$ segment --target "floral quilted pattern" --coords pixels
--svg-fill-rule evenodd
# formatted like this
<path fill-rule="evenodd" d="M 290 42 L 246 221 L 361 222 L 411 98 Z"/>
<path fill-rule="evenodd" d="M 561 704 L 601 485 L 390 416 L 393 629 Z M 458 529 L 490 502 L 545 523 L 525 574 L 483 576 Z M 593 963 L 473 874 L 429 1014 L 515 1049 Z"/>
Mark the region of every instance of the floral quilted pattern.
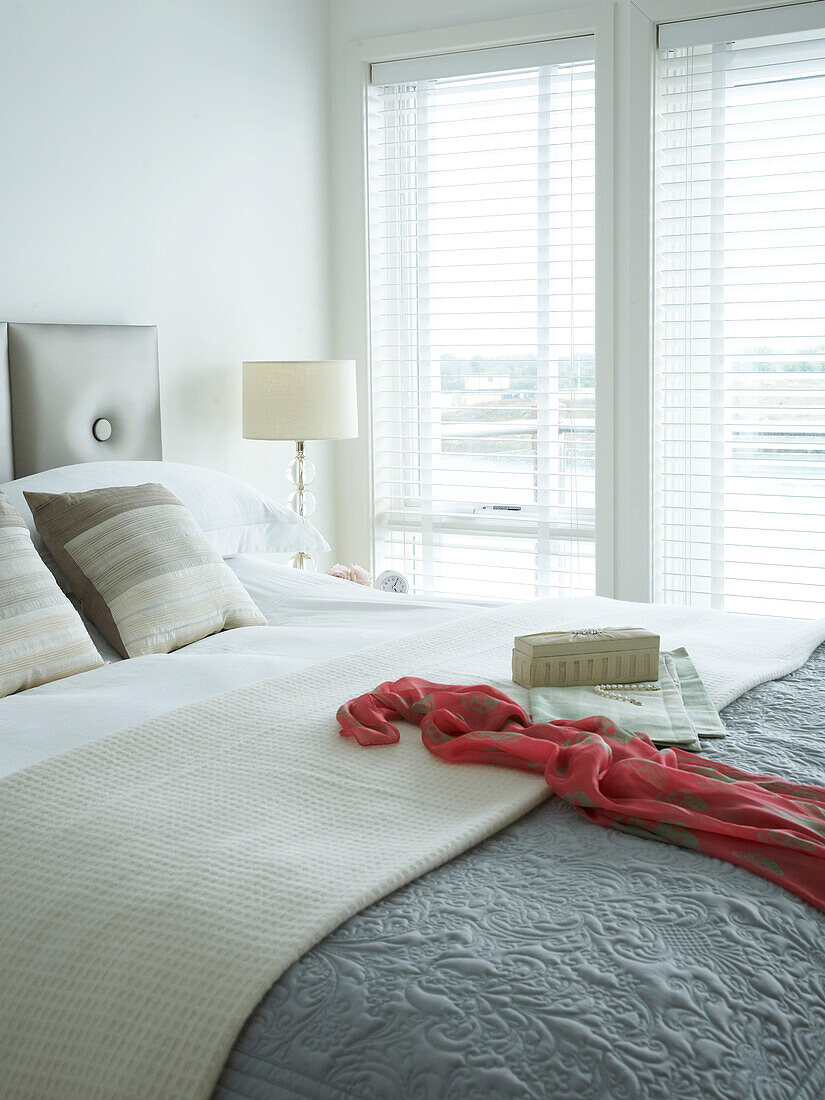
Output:
<path fill-rule="evenodd" d="M 249 1019 L 223 1072 L 215 1097 L 344 1100 L 459 1100 L 551 1097 L 555 1100 L 746 1100 L 820 1100 L 825 1094 L 825 914 L 748 871 L 685 849 L 656 844 L 633 834 L 594 829 L 558 798 L 550 801 L 471 851 L 407 886 L 348 921 L 286 972 Z M 723 712 L 729 738 L 713 742 L 709 756 L 749 770 L 817 784 L 825 784 L 825 652 L 823 646 L 798 673 L 750 691 Z"/>

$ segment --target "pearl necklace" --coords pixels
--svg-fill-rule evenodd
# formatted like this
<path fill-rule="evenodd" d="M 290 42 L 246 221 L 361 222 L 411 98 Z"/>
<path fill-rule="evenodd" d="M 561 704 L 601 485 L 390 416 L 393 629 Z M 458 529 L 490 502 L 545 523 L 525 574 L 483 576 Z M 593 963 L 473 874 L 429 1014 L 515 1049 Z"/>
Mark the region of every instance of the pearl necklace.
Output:
<path fill-rule="evenodd" d="M 642 682 L 627 684 L 605 684 L 593 686 L 593 690 L 597 695 L 638 706 L 643 706 L 642 701 L 633 698 L 623 693 L 623 691 L 646 692 L 656 692 L 661 690 L 658 683 Z"/>
<path fill-rule="evenodd" d="M 623 693 L 624 691 L 631 690 L 635 692 L 654 692 L 660 690 L 659 684 L 650 682 L 640 682 L 628 684 L 608 684 L 596 685 L 593 689 L 596 694 L 619 701 L 625 702 L 637 706 L 643 706 L 642 701 L 633 698 Z M 604 633 L 604 628 L 577 628 L 570 631 L 572 635 L 595 639 Z"/>

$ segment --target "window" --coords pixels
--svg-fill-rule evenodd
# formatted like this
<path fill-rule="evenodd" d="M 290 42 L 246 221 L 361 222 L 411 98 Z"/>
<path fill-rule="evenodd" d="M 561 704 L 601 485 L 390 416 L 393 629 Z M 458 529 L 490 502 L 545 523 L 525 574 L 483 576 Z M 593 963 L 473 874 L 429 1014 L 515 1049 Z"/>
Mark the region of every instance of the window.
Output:
<path fill-rule="evenodd" d="M 656 389 L 656 598 L 734 611 L 811 617 L 825 614 L 825 29 L 825 5 L 814 4 L 660 27 L 657 82 L 656 141 L 655 385 Z"/>
<path fill-rule="evenodd" d="M 575 39 L 373 65 L 368 110 L 371 335 L 375 544 L 376 566 L 403 570 L 416 593 L 517 599 L 594 592 L 594 465 L 595 441 L 594 279 L 594 77 L 592 38 Z"/>

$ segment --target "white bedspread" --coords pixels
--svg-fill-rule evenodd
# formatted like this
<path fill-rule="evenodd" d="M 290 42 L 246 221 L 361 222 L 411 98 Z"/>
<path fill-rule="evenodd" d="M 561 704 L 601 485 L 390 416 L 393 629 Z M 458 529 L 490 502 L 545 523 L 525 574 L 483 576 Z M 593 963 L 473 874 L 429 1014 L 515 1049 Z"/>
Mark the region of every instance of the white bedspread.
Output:
<path fill-rule="evenodd" d="M 263 557 L 246 555 L 227 561 L 269 621 L 270 627 L 229 631 L 207 638 L 176 653 L 124 660 L 87 624 L 100 652 L 112 665 L 0 700 L 0 777 L 87 742 L 187 704 L 244 685 L 294 671 L 487 609 L 491 604 L 459 603 L 447 600 L 418 600 L 377 591 L 321 574 L 301 573 Z"/>

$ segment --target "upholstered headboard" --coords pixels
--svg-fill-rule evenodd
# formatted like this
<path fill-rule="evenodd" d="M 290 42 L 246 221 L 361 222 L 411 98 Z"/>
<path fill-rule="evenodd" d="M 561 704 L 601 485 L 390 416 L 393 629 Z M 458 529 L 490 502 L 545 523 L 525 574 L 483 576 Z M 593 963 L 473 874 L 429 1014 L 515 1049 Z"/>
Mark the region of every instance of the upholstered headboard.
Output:
<path fill-rule="evenodd" d="M 157 328 L 151 326 L 68 325 L 11 322 L 0 325 L 0 481 L 74 463 L 109 459 L 148 460 L 162 458 L 157 345 Z"/>

